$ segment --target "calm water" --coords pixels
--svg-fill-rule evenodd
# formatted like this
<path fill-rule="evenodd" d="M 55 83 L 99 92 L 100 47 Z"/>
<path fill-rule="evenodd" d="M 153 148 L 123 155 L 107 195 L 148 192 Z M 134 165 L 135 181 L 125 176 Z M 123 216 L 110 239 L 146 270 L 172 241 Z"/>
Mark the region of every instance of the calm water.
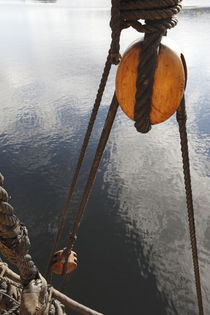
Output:
<path fill-rule="evenodd" d="M 109 12 L 105 10 L 70 10 L 67 5 L 51 4 L 26 4 L 12 5 L 0 4 L 0 99 L 1 105 L 0 128 L 0 168 L 6 179 L 5 185 L 12 197 L 12 202 L 19 216 L 29 228 L 34 260 L 44 274 L 54 236 L 59 214 L 64 203 L 70 179 L 74 169 L 100 78 L 110 41 Z M 141 135 L 136 132 L 131 121 L 119 110 L 79 233 L 75 249 L 79 256 L 79 267 L 65 285 L 65 292 L 73 298 L 108 315 L 196 315 L 197 311 L 186 211 L 178 130 L 174 118 L 152 129 L 149 135 Z M 185 10 L 181 15 L 179 25 L 168 33 L 182 48 L 188 63 L 189 77 L 187 92 L 188 126 L 194 197 L 202 283 L 206 315 L 210 308 L 210 211 L 210 156 L 209 152 L 210 136 L 210 61 L 209 57 L 210 43 L 210 9 Z M 90 163 L 114 88 L 114 74 L 113 70 L 105 95 L 73 202 L 72 213 L 76 210 Z M 139 36 L 135 31 L 127 30 L 122 35 L 122 51 Z M 64 246 L 73 219 L 70 215 L 60 248 Z M 57 276 L 53 282 L 56 287 L 61 288 L 61 281 Z"/>

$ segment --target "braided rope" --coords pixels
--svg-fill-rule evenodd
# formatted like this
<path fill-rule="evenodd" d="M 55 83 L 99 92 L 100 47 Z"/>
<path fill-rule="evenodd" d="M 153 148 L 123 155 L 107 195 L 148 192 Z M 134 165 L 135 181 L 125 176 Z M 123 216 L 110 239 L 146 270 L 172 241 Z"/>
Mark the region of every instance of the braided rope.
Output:
<path fill-rule="evenodd" d="M 149 0 L 151 1 L 146 0 L 143 0 L 139 1 L 131 1 L 127 2 L 121 1 L 121 7 L 120 5 L 121 11 L 146 9 L 146 10 L 151 9 L 162 8 L 173 7 L 182 2 L 182 0 Z"/>
<path fill-rule="evenodd" d="M 6 282 L 6 283 L 14 286 L 18 289 L 22 290 L 22 285 L 15 282 L 7 277 L 0 276 L 0 281 L 2 281 Z"/>
<path fill-rule="evenodd" d="M 9 269 L 7 264 L 2 262 L 0 262 L 0 282 L 2 282 L 2 281 L 7 283 L 8 284 L 15 286 L 17 288 L 22 289 L 22 285 L 12 280 L 5 276 L 5 272 L 6 274 Z"/>
<path fill-rule="evenodd" d="M 45 311 L 40 313 L 43 315 L 45 314 L 58 315 L 64 315 L 66 314 L 64 310 L 63 309 L 63 305 L 64 305 L 68 308 L 80 314 L 89 315 L 104 315 L 100 313 L 91 309 L 86 306 L 81 304 L 76 301 L 73 300 L 64 294 L 60 292 L 54 288 L 50 285 L 48 285 L 47 292 L 46 300 L 46 304 L 48 304 Z M 7 268 L 7 264 L 0 262 L 0 279 L 3 274 L 3 278 L 0 282 L 0 288 L 4 290 L 5 293 L 7 289 L 7 288 L 6 284 L 9 278 L 9 280 L 14 287 L 15 285 L 18 289 L 17 294 L 14 294 L 15 292 L 12 287 L 10 287 L 10 292 L 14 292 L 12 295 L 14 298 L 18 297 L 17 299 L 19 302 L 19 292 L 20 294 L 22 290 L 22 286 L 20 283 L 20 279 L 19 275 L 15 273 L 8 267 Z M 55 299 L 56 300 L 58 301 L 56 303 L 57 307 L 53 307 L 53 309 L 50 308 L 51 304 L 54 304 Z M 60 309 L 62 309 L 63 313 L 59 313 Z M 20 314 L 24 314 L 26 313 L 21 312 L 20 313 Z M 38 315 L 38 311 L 36 314 Z"/>
<path fill-rule="evenodd" d="M 142 44 L 141 55 L 141 62 L 139 63 L 137 72 L 138 72 L 136 84 L 136 102 L 134 112 L 135 126 L 138 132 L 147 133 L 151 128 L 150 119 L 150 115 L 152 100 L 152 93 L 153 89 L 154 75 L 156 67 L 157 59 L 157 51 L 162 37 L 162 33 L 154 33 L 152 34 L 146 34 L 144 40 Z M 150 52 L 148 55 L 148 50 Z M 141 89 L 138 88 L 141 86 Z"/>
<path fill-rule="evenodd" d="M 7 202 L 8 200 L 8 194 L 6 190 L 2 187 L 0 185 L 0 200 L 3 201 Z"/>
<path fill-rule="evenodd" d="M 28 255 L 28 251 L 30 246 L 30 242 L 28 237 L 28 233 L 26 228 L 19 220 L 14 213 L 13 207 L 8 203 L 8 195 L 6 191 L 2 186 L 3 184 L 4 178 L 2 174 L 0 174 L 0 249 L 3 255 L 11 262 L 16 265 L 19 269 L 22 280 L 25 285 L 37 276 L 38 270 L 32 260 L 30 255 Z"/>
<path fill-rule="evenodd" d="M 15 314 L 19 314 L 19 312 L 20 302 L 17 301 L 8 294 L 1 290 L 0 289 L 0 294 L 1 294 L 7 298 L 7 299 L 11 301 L 10 302 L 9 305 L 10 303 L 9 309 L 5 310 L 2 314 L 2 315 L 13 314 L 13 315 Z"/>
<path fill-rule="evenodd" d="M 99 108 L 101 104 L 102 98 L 105 88 L 109 75 L 112 63 L 113 56 L 110 48 L 105 64 L 101 79 L 95 100 L 92 110 L 90 118 L 86 132 L 80 152 L 76 167 L 73 176 L 69 189 L 67 197 L 61 216 L 60 221 L 55 239 L 51 252 L 46 273 L 46 278 L 48 282 L 51 275 L 51 264 L 54 253 L 56 249 L 62 233 L 67 216 L 69 208 L 78 178 L 80 171 L 82 165 L 92 132 L 97 115 Z"/>
<path fill-rule="evenodd" d="M 168 29 L 170 29 L 176 26 L 178 22 L 179 21 L 175 18 L 170 18 L 172 19 L 165 19 L 164 21 L 163 19 L 161 25 L 158 21 L 158 23 L 153 23 L 152 25 L 146 24 L 142 24 L 141 22 L 137 21 L 128 21 L 130 22 L 123 21 L 122 23 L 122 27 L 125 28 L 130 26 L 134 28 L 136 31 L 144 33 L 151 33 L 160 32 L 164 32 Z"/>
<path fill-rule="evenodd" d="M 120 59 L 120 52 L 119 54 L 120 47 L 120 43 L 119 45 L 120 39 L 121 27 L 120 8 L 120 0 L 112 0 L 111 17 L 110 26 L 112 30 L 112 35 L 111 33 L 112 38 L 111 49 L 112 63 L 116 65 L 119 63 Z"/>
<path fill-rule="evenodd" d="M 176 14 L 177 14 L 181 11 L 181 7 L 182 6 L 178 5 L 170 8 L 165 8 L 150 10 L 140 10 L 126 11 L 122 11 L 121 14 L 121 18 L 125 20 L 137 20 L 141 19 L 148 20 L 159 20 L 164 19 L 171 18 Z"/>
<path fill-rule="evenodd" d="M 163 35 L 166 35 L 166 30 L 177 25 L 177 19 L 173 16 L 181 11 L 181 0 L 137 0 L 135 1 L 121 1 L 120 8 L 120 14 L 114 10 L 115 15 L 114 19 L 120 19 L 120 23 L 121 29 L 131 26 L 139 32 L 144 32 L 145 34 L 141 49 L 141 58 L 138 67 L 138 72 L 136 84 L 136 102 L 134 112 L 135 126 L 138 132 L 147 133 L 151 128 L 150 116 L 153 90 L 154 76 L 161 39 Z M 189 224 L 192 252 L 195 280 L 198 302 L 199 314 L 203 315 L 203 308 L 201 287 L 200 280 L 199 264 L 197 251 L 197 247 L 192 196 L 191 181 L 189 163 L 186 126 L 186 118 L 184 98 L 177 113 L 177 120 L 179 124 L 179 128 L 181 141 L 181 147 L 183 162 L 183 166 L 185 185 Z M 181 54 L 181 57 L 185 71 L 187 81 L 187 71 L 184 57 Z M 113 22 L 112 33 L 116 32 L 115 27 Z M 119 40 L 120 36 L 116 37 L 113 36 L 114 40 Z M 117 7 L 117 1 L 113 0 L 113 4 Z M 145 23 L 139 22 L 139 20 L 145 20 Z M 119 53 L 119 51 L 115 51 L 115 54 Z M 120 46 L 116 44 L 115 48 Z"/>
<path fill-rule="evenodd" d="M 120 56 L 119 49 L 120 32 L 121 30 L 130 26 L 139 32 L 145 32 L 144 42 L 143 42 L 140 62 L 138 68 L 138 72 L 136 86 L 136 100 L 134 112 L 135 128 L 136 126 L 137 131 L 144 133 L 148 132 L 151 128 L 150 115 L 152 99 L 153 89 L 154 75 L 156 67 L 160 43 L 163 35 L 166 35 L 166 31 L 176 26 L 178 20 L 173 17 L 181 11 L 181 0 L 139 0 L 126 2 L 122 1 L 119 6 L 119 0 L 112 0 L 112 16 L 110 25 L 112 29 L 112 41 L 113 39 L 112 51 L 115 56 Z M 145 20 L 145 24 L 141 22 L 137 20 Z"/>
<path fill-rule="evenodd" d="M 74 222 L 71 233 L 69 234 L 69 238 L 67 244 L 67 246 L 65 250 L 67 256 L 67 258 L 73 246 L 75 238 L 76 240 L 76 235 L 80 225 L 82 216 L 83 216 L 89 195 L 91 191 L 96 175 L 97 171 L 105 149 L 111 130 L 117 111 L 119 105 L 115 94 L 114 94 L 104 125 L 98 144 L 95 155 L 89 174 L 83 193 L 81 200 Z M 63 270 L 63 274 L 67 273 L 66 272 L 67 264 L 67 259 L 65 259 L 65 262 Z"/>
<path fill-rule="evenodd" d="M 20 293 L 20 289 L 18 286 L 18 284 L 14 285 L 12 281 L 5 277 L 4 276 L 4 275 L 8 269 L 8 268 L 7 264 L 3 263 L 1 263 L 1 268 L 0 285 L 1 305 L 1 309 L 2 309 L 6 310 L 1 314 L 19 314 L 20 301 L 21 297 Z"/>
<path fill-rule="evenodd" d="M 202 294 L 200 278 L 199 264 L 197 247 L 196 232 L 195 226 L 194 211 L 192 193 L 191 183 L 190 168 L 189 156 L 188 147 L 188 143 L 186 127 L 186 121 L 187 119 L 185 107 L 185 101 L 184 96 L 179 108 L 177 111 L 177 120 L 179 125 L 179 129 L 181 142 L 181 148 L 183 163 L 183 169 L 185 185 L 187 209 L 188 213 L 189 228 L 191 244 L 192 251 L 192 255 L 194 271 L 196 290 L 198 302 L 199 311 L 199 315 L 204 315 L 203 307 Z"/>

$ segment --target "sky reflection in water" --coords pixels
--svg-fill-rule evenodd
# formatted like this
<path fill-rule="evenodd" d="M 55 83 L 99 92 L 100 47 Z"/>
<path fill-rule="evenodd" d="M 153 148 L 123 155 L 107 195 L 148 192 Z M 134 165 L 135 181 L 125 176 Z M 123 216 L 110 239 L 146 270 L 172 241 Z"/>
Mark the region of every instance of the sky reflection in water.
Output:
<path fill-rule="evenodd" d="M 61 6 L 4 6 L 0 9 L 0 37 L 1 41 L 0 62 L 0 85 L 1 115 L 0 120 L 1 170 L 6 178 L 6 187 L 12 195 L 12 201 L 18 214 L 29 228 L 35 261 L 43 273 L 54 235 L 59 212 L 63 205 L 68 187 L 94 99 L 110 40 L 109 15 L 107 11 L 73 11 Z M 154 127 L 149 135 L 137 135 L 132 123 L 120 109 L 103 159 L 80 231 L 76 249 L 79 254 L 79 267 L 64 290 L 74 298 L 110 315 L 145 314 L 149 315 L 166 314 L 192 315 L 197 313 L 186 212 L 178 131 L 174 117 L 164 124 Z M 204 30 L 209 28 L 210 10 L 184 10 L 181 15 L 179 25 L 168 34 L 175 39 L 185 54 L 189 71 L 187 92 L 188 128 L 198 240 L 205 305 L 207 311 L 210 307 L 209 294 L 210 288 L 208 279 L 210 258 L 209 251 L 210 226 L 209 207 L 210 170 L 209 155 L 210 134 L 209 123 L 210 78 L 209 43 L 209 33 Z M 75 212 L 102 125 L 113 91 L 114 74 L 113 70 L 104 98 L 73 203 L 72 212 Z M 122 35 L 122 51 L 139 36 L 135 31 L 127 30 Z M 65 245 L 68 227 L 61 246 Z M 56 277 L 55 284 L 60 287 L 60 280 Z M 72 215 L 68 220 L 69 226 L 72 221 Z"/>

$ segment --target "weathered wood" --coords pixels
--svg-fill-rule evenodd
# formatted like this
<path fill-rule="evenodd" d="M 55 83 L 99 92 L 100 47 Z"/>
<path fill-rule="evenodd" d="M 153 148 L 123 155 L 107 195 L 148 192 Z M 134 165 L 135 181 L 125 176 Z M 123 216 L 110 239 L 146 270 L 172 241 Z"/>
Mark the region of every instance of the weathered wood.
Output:
<path fill-rule="evenodd" d="M 179 51 L 174 49 L 173 45 L 170 41 L 165 41 L 160 47 L 154 78 L 154 83 L 152 97 L 152 107 L 150 115 L 150 120 L 152 124 L 156 124 L 166 120 L 176 111 L 179 106 L 184 93 L 185 81 L 185 76 L 184 69 Z M 141 49 L 142 41 L 138 41 L 131 46 L 125 53 L 118 68 L 116 78 L 116 93 L 118 101 L 123 111 L 129 118 L 134 119 L 134 111 L 136 90 L 137 70 L 141 55 Z"/>

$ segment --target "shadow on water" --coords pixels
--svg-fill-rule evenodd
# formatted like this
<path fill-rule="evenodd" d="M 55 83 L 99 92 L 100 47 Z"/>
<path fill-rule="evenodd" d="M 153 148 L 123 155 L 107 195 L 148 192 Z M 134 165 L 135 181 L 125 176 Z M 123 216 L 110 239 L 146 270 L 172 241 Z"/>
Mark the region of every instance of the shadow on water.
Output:
<path fill-rule="evenodd" d="M 12 203 L 20 217 L 28 226 L 32 243 L 32 253 L 39 268 L 44 274 L 59 218 L 58 212 L 62 209 L 90 113 L 90 106 L 93 102 L 97 88 L 110 38 L 108 12 L 73 12 L 66 7 L 56 10 L 50 6 L 20 8 L 4 7 L 0 12 L 0 36 L 2 47 L 0 54 L 0 83 L 1 115 L 0 120 L 1 170 L 6 178 L 5 184 L 12 197 Z M 174 119 L 160 126 L 154 127 L 149 135 L 143 136 L 136 133 L 131 122 L 119 111 L 103 160 L 101 164 L 75 246 L 79 256 L 78 269 L 64 285 L 64 291 L 73 298 L 108 315 L 155 315 L 196 314 L 194 287 L 186 214 L 178 131 Z M 209 251 L 210 219 L 208 212 L 210 183 L 209 178 L 209 105 L 210 94 L 208 88 L 210 76 L 206 52 L 209 48 L 208 33 L 201 30 L 209 25 L 209 10 L 184 10 L 177 29 L 171 32 L 171 37 L 178 40 L 185 53 L 189 69 L 189 80 L 187 93 L 189 134 L 192 163 L 192 179 L 194 186 L 195 205 L 199 212 L 197 223 L 200 249 L 202 278 L 204 282 L 205 304 L 209 306 L 209 284 L 205 277 L 210 261 Z M 97 141 L 113 91 L 114 71 L 105 94 L 76 192 L 60 247 L 64 247 L 76 211 Z M 136 33 L 131 31 L 122 36 L 122 50 L 136 37 Z M 58 289 L 63 285 L 57 275 L 53 282 Z M 195 46 L 199 48 L 200 59 L 194 52 Z"/>

